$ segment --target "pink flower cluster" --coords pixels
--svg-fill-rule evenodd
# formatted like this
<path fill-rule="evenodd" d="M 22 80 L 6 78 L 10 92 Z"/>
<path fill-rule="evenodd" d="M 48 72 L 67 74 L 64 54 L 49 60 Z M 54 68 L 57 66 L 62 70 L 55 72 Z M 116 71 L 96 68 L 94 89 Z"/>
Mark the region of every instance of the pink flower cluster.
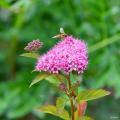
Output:
<path fill-rule="evenodd" d="M 33 40 L 32 42 L 28 43 L 28 44 L 24 49 L 24 50 L 29 51 L 37 51 L 38 49 L 42 47 L 43 43 L 41 42 L 37 39 L 38 40 Z"/>
<path fill-rule="evenodd" d="M 59 71 L 63 71 L 66 74 L 68 74 L 72 71 L 77 71 L 79 73 L 84 73 L 82 72 L 86 69 L 88 62 L 87 48 L 85 42 L 74 38 L 71 36 L 67 36 L 50 50 L 45 54 L 39 58 L 35 68 L 36 71 L 46 71 L 52 73 L 59 73 Z"/>

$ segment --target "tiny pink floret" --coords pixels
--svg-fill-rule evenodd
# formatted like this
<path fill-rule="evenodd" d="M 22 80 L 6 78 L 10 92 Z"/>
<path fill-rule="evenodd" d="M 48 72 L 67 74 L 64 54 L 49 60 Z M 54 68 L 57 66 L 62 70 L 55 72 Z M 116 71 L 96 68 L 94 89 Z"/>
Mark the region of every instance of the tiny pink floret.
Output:
<path fill-rule="evenodd" d="M 84 41 L 82 41 L 78 39 L 76 39 L 71 36 L 67 36 L 50 50 L 45 54 L 39 58 L 35 68 L 36 71 L 46 71 L 52 73 L 59 73 L 59 71 L 63 71 L 65 74 L 69 74 L 72 71 L 76 71 L 80 74 L 81 73 L 83 73 L 87 66 L 88 62 L 87 47 Z"/>

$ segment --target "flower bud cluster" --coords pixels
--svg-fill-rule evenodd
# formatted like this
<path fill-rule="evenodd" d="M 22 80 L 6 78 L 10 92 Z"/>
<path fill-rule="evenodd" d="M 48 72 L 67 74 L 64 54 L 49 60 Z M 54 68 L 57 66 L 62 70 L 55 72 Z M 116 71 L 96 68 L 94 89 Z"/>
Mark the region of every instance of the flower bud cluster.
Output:
<path fill-rule="evenodd" d="M 32 51 L 36 51 L 40 48 L 42 47 L 43 43 L 41 42 L 37 39 L 38 40 L 33 40 L 32 42 L 28 43 L 28 45 L 23 49 L 30 52 Z"/>

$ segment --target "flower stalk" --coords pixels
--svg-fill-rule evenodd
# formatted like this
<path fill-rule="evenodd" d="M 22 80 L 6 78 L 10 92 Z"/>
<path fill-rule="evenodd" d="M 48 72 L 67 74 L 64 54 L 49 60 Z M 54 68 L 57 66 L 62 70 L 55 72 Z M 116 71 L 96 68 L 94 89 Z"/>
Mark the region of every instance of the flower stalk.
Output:
<path fill-rule="evenodd" d="M 72 120 L 74 120 L 75 116 L 74 118 L 74 110 L 75 112 L 74 108 L 75 110 L 73 100 L 74 99 L 70 98 L 71 108 Z"/>
<path fill-rule="evenodd" d="M 69 98 L 71 106 L 71 110 L 72 120 L 74 120 L 75 117 L 74 116 L 75 109 L 74 106 L 74 98 L 72 94 L 70 92 Z M 71 88 L 71 83 L 70 78 L 71 77 L 67 76 L 68 84 L 69 89 L 68 90 L 72 89 Z"/>

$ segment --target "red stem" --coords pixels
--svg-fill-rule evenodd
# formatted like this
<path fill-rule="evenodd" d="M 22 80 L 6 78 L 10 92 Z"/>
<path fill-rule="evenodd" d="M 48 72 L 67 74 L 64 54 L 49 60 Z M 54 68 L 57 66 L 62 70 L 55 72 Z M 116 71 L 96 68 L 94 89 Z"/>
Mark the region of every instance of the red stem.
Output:
<path fill-rule="evenodd" d="M 74 114 L 75 110 L 73 100 L 74 97 L 73 96 L 72 97 L 70 93 L 69 98 L 71 106 L 71 108 L 72 120 L 74 120 Z M 71 82 L 69 76 L 67 76 L 68 83 L 69 89 L 70 91 L 71 86 Z"/>

